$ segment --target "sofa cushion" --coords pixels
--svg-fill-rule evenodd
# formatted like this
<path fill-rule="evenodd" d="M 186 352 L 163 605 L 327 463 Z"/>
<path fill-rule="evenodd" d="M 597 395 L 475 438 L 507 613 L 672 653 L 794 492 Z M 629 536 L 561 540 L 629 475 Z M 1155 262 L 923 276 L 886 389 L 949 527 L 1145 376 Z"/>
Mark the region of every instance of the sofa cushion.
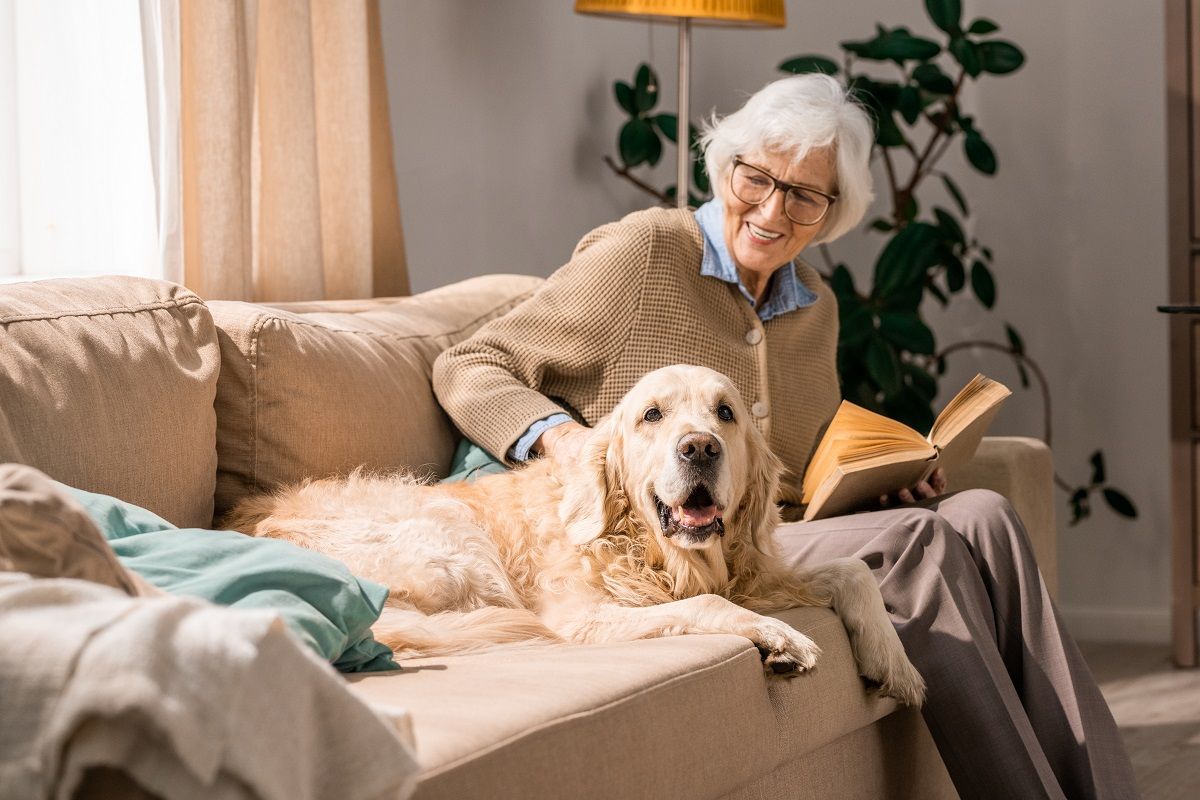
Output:
<path fill-rule="evenodd" d="M 179 526 L 205 526 L 211 521 L 216 462 L 214 400 L 220 356 L 211 317 L 198 296 L 182 287 L 162 281 L 114 276 L 79 280 L 51 280 L 0 285 L 0 460 L 30 464 L 63 483 L 121 498 L 148 509 Z"/>
<path fill-rule="evenodd" d="M 215 510 L 220 517 L 245 495 L 309 477 L 344 474 L 361 465 L 380 470 L 408 468 L 421 475 L 445 476 L 458 435 L 434 398 L 430 384 L 433 360 L 447 347 L 470 335 L 481 324 L 515 306 L 542 282 L 530 276 L 496 275 L 472 279 L 408 298 L 296 303 L 267 306 L 228 301 L 210 302 L 220 341 L 222 365 L 216 400 L 218 466 Z"/>
<path fill-rule="evenodd" d="M 532 798 L 654 797 L 658 800 L 722 796 L 789 761 L 874 722 L 896 710 L 895 702 L 867 692 L 855 669 L 842 623 L 829 609 L 802 608 L 778 615 L 813 638 L 823 650 L 815 670 L 792 678 L 765 676 L 756 649 L 744 638 L 730 635 L 678 636 L 603 645 L 553 645 L 403 661 L 401 674 L 350 679 L 352 688 L 372 702 L 410 711 L 422 779 L 413 800 L 477 796 L 481 787 L 494 787 L 493 796 Z"/>

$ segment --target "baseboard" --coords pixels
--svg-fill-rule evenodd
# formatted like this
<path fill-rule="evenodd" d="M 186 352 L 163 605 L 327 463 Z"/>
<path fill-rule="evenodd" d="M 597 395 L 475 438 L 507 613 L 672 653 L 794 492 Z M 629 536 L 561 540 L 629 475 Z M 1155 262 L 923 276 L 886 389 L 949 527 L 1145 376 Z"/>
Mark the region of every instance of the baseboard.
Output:
<path fill-rule="evenodd" d="M 1151 644 L 1168 644 L 1171 637 L 1170 614 L 1169 609 L 1120 608 L 1093 606 L 1065 605 L 1058 609 L 1074 639 L 1084 641 L 1144 643 Z"/>

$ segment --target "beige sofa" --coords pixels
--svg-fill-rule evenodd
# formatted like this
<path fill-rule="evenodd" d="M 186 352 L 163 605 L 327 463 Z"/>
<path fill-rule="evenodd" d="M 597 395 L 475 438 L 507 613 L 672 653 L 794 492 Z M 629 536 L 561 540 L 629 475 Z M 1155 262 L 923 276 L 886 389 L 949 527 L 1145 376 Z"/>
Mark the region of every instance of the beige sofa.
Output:
<path fill-rule="evenodd" d="M 118 277 L 0 285 L 0 460 L 32 464 L 60 481 L 143 505 L 182 527 L 207 527 L 244 494 L 308 476 L 345 472 L 360 464 L 445 474 L 457 433 L 433 398 L 428 377 L 436 354 L 516 303 L 538 285 L 539 278 L 489 275 L 409 298 L 268 306 L 203 300 L 181 287 L 162 282 Z M 766 678 L 753 645 L 735 635 L 685 636 L 601 646 L 553 646 L 405 662 L 403 672 L 349 678 L 346 686 L 372 702 L 410 710 L 422 777 L 414 797 L 612 798 L 951 797 L 955 794 L 920 715 L 867 692 L 853 669 L 844 628 L 828 610 L 802 609 L 780 615 L 815 639 L 824 652 L 815 671 L 793 679 Z M 1034 439 L 986 439 L 974 463 L 951 480 L 956 487 L 987 486 L 1008 495 L 1024 517 L 1048 582 L 1054 583 L 1054 533 L 1050 453 Z"/>

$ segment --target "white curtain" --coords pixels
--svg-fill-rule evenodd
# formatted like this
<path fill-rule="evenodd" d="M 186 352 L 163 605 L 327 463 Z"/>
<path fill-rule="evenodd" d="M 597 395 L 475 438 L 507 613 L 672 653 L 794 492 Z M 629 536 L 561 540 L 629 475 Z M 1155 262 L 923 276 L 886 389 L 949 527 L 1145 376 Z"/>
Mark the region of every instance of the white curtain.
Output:
<path fill-rule="evenodd" d="M 178 74 L 178 44 L 164 39 L 143 45 L 143 20 L 150 31 L 168 29 L 176 16 L 166 1 L 139 3 L 127 0 L 0 0 L 0 279 L 120 273 L 162 277 L 172 235 L 178 241 L 178 210 L 172 214 L 155 196 L 156 160 L 160 186 L 171 192 L 168 161 L 178 158 L 178 127 L 169 132 L 170 118 L 178 116 L 178 99 L 172 104 L 162 87 L 171 84 L 172 57 Z"/>
<path fill-rule="evenodd" d="M 140 0 L 142 43 L 144 61 L 151 163 L 156 191 L 157 232 L 162 277 L 173 282 L 183 283 L 183 259 L 180 104 L 180 37 L 179 0 Z"/>

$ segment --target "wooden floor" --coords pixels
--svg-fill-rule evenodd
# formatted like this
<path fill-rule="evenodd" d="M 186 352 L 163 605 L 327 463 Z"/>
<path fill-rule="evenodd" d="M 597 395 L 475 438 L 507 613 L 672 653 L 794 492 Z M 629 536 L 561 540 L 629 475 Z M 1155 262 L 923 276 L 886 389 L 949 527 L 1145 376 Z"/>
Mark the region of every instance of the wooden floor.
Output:
<path fill-rule="evenodd" d="M 1167 646 L 1081 643 L 1080 647 L 1094 674 L 1121 730 L 1145 800 L 1195 800 L 1200 797 L 1200 669 L 1178 670 L 1171 665 Z"/>

